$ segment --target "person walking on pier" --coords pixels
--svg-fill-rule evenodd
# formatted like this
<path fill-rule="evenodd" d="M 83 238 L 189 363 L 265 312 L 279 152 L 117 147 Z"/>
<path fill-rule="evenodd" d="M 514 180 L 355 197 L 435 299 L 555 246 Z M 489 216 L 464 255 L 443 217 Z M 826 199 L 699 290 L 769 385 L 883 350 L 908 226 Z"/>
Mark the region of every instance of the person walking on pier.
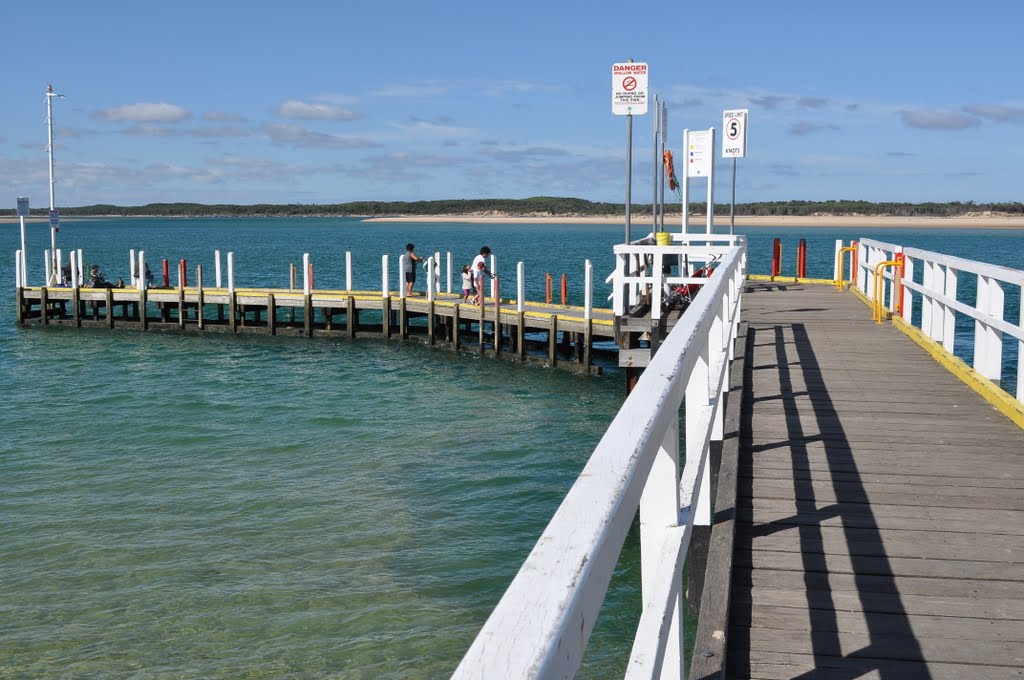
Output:
<path fill-rule="evenodd" d="M 478 297 L 476 302 L 479 302 L 486 297 L 483 285 L 484 275 L 490 276 L 493 279 L 499 278 L 487 269 L 487 259 L 491 254 L 491 249 L 486 245 L 481 248 L 479 255 L 475 257 L 471 266 L 471 271 L 474 277 L 475 286 Z"/>
<path fill-rule="evenodd" d="M 413 295 L 413 289 L 416 279 L 416 274 L 417 264 L 425 260 L 414 252 L 414 244 L 408 243 L 406 246 L 406 259 L 404 265 L 404 277 L 406 288 L 406 295 L 409 296 Z"/>

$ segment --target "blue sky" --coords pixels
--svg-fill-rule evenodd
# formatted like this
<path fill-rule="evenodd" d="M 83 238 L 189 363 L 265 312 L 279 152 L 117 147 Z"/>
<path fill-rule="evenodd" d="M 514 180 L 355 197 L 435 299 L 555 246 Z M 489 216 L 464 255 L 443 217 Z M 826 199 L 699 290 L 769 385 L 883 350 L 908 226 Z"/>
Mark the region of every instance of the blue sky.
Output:
<path fill-rule="evenodd" d="M 876 201 L 1023 201 L 1024 190 L 1024 49 L 1018 33 L 1024 22 L 1024 3 L 983 0 L 972 2 L 678 2 L 674 3 L 516 2 L 219 2 L 96 2 L 21 2 L 7 9 L 0 58 L 6 66 L 0 120 L 0 183 L 13 209 L 16 195 L 29 195 L 35 208 L 48 204 L 44 91 L 48 82 L 67 98 L 55 102 L 58 207 L 104 203 L 135 205 L 158 201 L 312 203 L 556 195 L 622 203 L 625 193 L 626 119 L 611 114 L 611 64 L 632 58 L 650 64 L 650 88 L 669 104 L 669 149 L 680 150 L 682 129 L 721 128 L 722 109 L 749 108 L 747 157 L 738 164 L 737 201 L 857 199 Z M 634 118 L 634 202 L 650 202 L 651 115 Z M 728 202 L 731 162 L 718 160 L 716 201 Z"/>

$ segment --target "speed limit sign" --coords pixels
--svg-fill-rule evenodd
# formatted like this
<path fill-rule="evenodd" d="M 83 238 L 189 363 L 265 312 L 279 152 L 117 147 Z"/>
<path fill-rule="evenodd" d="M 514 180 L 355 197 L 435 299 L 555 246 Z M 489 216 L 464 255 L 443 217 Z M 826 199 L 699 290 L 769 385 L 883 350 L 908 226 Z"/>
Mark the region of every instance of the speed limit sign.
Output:
<path fill-rule="evenodd" d="M 727 110 L 723 112 L 723 129 L 722 158 L 741 158 L 745 157 L 747 119 L 748 109 L 739 110 Z"/>

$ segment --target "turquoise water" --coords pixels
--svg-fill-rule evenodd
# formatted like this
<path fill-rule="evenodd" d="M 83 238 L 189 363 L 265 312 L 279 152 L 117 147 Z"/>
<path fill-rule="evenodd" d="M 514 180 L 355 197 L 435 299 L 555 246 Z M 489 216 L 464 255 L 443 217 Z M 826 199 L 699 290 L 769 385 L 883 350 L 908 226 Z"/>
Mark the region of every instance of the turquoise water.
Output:
<path fill-rule="evenodd" d="M 6 400 L 0 415 L 0 585 L 0 677 L 231 677 L 435 678 L 450 674 L 575 478 L 621 402 L 621 379 L 584 377 L 382 341 L 145 334 L 14 326 L 13 261 L 18 225 L 0 225 L 0 281 L 11 293 L 0 295 L 0 388 Z M 611 246 L 623 236 L 620 226 L 426 225 L 363 224 L 353 220 L 129 220 L 65 223 L 59 235 L 62 248 L 79 247 L 112 278 L 127 277 L 128 248 L 144 248 L 149 261 L 188 259 L 191 267 L 201 262 L 212 281 L 214 247 L 236 252 L 236 285 L 287 285 L 289 264 L 312 252 L 319 287 L 343 287 L 343 251 L 354 252 L 357 288 L 379 286 L 381 253 L 396 255 L 412 240 L 420 253 L 454 250 L 466 263 L 484 242 L 498 254 L 500 272 L 524 259 L 530 298 L 542 295 L 544 272 L 569 273 L 571 294 L 589 256 L 600 281 L 611 267 Z M 639 609 L 636 534 L 630 538 L 580 677 L 621 676 Z M 935 249 L 977 259 L 1024 258 L 1024 232 L 943 234 Z M 751 235 L 751 271 L 766 271 L 771 235 L 797 233 L 758 230 Z M 39 281 L 47 228 L 30 224 L 31 273 Z M 926 247 L 929 235 L 898 231 L 873 237 Z M 861 230 L 839 234 L 814 232 L 830 259 L 834 239 L 873 235 Z M 822 275 L 812 246 L 812 276 Z"/>

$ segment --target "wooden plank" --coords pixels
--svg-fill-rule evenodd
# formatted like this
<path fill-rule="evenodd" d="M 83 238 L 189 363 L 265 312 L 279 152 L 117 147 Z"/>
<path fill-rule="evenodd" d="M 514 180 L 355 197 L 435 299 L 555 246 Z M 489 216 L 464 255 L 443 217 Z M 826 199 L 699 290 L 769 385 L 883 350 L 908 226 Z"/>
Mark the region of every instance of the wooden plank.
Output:
<path fill-rule="evenodd" d="M 738 679 L 776 680 L 794 678 L 855 678 L 859 680 L 891 680 L 895 679 L 962 680 L 968 679 L 1001 680 L 1021 680 L 1019 669 L 988 664 L 952 664 L 884 659 L 856 658 L 851 659 L 776 651 L 763 651 L 754 656 L 729 655 L 730 677 Z"/>

